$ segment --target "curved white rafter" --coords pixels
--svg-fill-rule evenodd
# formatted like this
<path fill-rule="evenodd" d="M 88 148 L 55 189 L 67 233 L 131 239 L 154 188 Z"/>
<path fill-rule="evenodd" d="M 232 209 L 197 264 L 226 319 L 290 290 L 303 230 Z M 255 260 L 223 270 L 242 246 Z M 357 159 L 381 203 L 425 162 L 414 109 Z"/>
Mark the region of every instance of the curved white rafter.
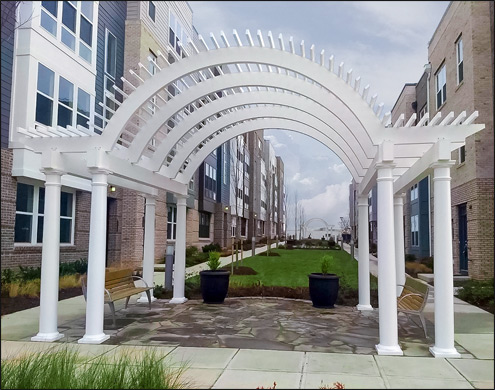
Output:
<path fill-rule="evenodd" d="M 334 142 L 323 136 L 320 132 L 305 124 L 284 118 L 263 118 L 259 119 L 255 119 L 232 126 L 226 131 L 220 133 L 204 144 L 189 162 L 182 173 L 177 172 L 175 180 L 186 185 L 190 180 L 199 166 L 208 155 L 221 145 L 236 136 L 252 131 L 264 128 L 288 130 L 295 131 L 309 136 L 320 142 L 334 151 L 337 147 Z M 354 170 L 349 160 L 345 156 L 341 159 L 353 176 L 359 181 L 360 177 Z M 162 175 L 165 168 L 164 166 L 160 172 Z"/>
<path fill-rule="evenodd" d="M 320 120 L 324 128 L 328 128 L 326 135 L 333 138 L 337 144 L 349 147 L 353 152 L 360 167 L 367 168 L 375 153 L 375 148 L 369 140 L 361 141 L 357 140 L 349 129 L 333 114 L 317 103 L 304 97 L 285 94 L 278 92 L 263 91 L 240 94 L 228 99 L 220 99 L 205 106 L 194 112 L 177 126 L 158 147 L 151 159 L 146 165 L 155 172 L 159 169 L 172 149 L 185 135 L 189 134 L 193 137 L 200 132 L 204 132 L 204 127 L 200 130 L 196 130 L 195 126 L 206 119 L 231 108 L 240 107 L 244 105 L 264 104 L 284 106 L 305 112 Z M 240 109 L 237 115 L 245 115 Z M 194 133 L 187 133 L 189 129 L 194 129 Z"/>
<path fill-rule="evenodd" d="M 371 107 L 367 108 L 360 96 L 352 87 L 341 80 L 332 72 L 317 63 L 291 53 L 266 47 L 248 46 L 221 48 L 200 53 L 178 61 L 167 68 L 166 72 L 162 71 L 156 74 L 153 78 L 146 81 L 134 91 L 134 100 L 126 99 L 109 123 L 102 136 L 104 145 L 109 150 L 119 138 L 120 128 L 124 128 L 131 115 L 155 95 L 160 89 L 182 77 L 205 68 L 218 67 L 229 64 L 242 63 L 254 63 L 284 68 L 297 73 L 325 87 L 350 110 L 363 127 L 367 129 L 372 139 L 375 134 L 379 132 L 381 124 Z M 167 110 L 166 105 L 162 110 Z M 251 76 L 257 74 L 253 72 Z"/>
<path fill-rule="evenodd" d="M 247 108 L 231 114 L 222 117 L 209 123 L 191 137 L 174 157 L 171 164 L 165 171 L 167 176 L 174 177 L 188 157 L 197 147 L 214 134 L 223 129 L 236 123 L 261 118 L 275 118 L 286 119 L 298 122 L 312 128 L 321 135 L 319 139 L 331 141 L 333 146 L 332 150 L 343 160 L 347 161 L 347 168 L 351 170 L 350 164 L 353 168 L 354 176 L 356 180 L 363 176 L 372 159 L 367 160 L 361 165 L 360 160 L 353 149 L 341 138 L 330 136 L 336 134 L 334 130 L 316 117 L 306 112 L 289 107 L 273 107 L 257 107 Z"/>
<path fill-rule="evenodd" d="M 260 72 L 256 73 L 241 73 L 227 74 L 198 84 L 169 101 L 167 107 L 159 112 L 143 126 L 141 131 L 137 134 L 129 150 L 130 162 L 138 162 L 144 150 L 156 132 L 170 117 L 175 115 L 191 102 L 212 93 L 212 91 L 228 86 L 240 87 L 257 85 L 288 90 L 308 98 L 321 105 L 327 110 L 331 110 L 348 129 L 354 138 L 364 144 L 368 151 L 373 142 L 368 132 L 348 109 L 333 95 L 315 85 L 293 77 L 282 74 Z M 233 96 L 225 96 L 220 99 L 225 100 Z M 376 128 L 383 125 L 378 121 Z M 367 155 L 371 159 L 373 156 Z"/>

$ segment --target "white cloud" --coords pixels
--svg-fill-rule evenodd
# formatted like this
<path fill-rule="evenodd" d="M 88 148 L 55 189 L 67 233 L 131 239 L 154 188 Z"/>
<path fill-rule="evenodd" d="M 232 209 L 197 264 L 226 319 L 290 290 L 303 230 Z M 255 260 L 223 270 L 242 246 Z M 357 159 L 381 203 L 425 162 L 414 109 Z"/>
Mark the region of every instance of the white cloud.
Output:
<path fill-rule="evenodd" d="M 347 171 L 347 168 L 343 163 L 339 164 L 334 163 L 334 164 L 328 167 L 329 170 L 334 172 L 338 174 L 340 174 Z"/>
<path fill-rule="evenodd" d="M 264 138 L 270 141 L 271 145 L 275 148 L 280 148 L 288 146 L 278 141 L 276 137 L 273 135 L 265 135 Z"/>
<path fill-rule="evenodd" d="M 326 185 L 324 192 L 319 193 L 311 198 L 301 200 L 301 204 L 304 208 L 306 219 L 307 220 L 318 217 L 324 219 L 328 224 L 337 226 L 340 216 L 348 216 L 349 212 L 349 206 L 348 202 L 350 181 L 347 181 L 336 184 Z"/>

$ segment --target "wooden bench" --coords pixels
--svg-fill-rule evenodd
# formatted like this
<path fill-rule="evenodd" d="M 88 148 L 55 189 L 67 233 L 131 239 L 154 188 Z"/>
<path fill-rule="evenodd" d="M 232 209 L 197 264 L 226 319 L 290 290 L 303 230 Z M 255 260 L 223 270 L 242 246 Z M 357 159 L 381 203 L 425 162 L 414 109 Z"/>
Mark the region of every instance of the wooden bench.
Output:
<path fill-rule="evenodd" d="M 414 314 L 419 316 L 424 329 L 425 337 L 427 337 L 427 332 L 426 325 L 423 313 L 423 310 L 427 302 L 430 288 L 430 286 L 424 282 L 406 275 L 406 280 L 405 285 L 398 285 L 403 287 L 401 294 L 397 299 L 397 305 L 398 311 L 407 314 Z"/>
<path fill-rule="evenodd" d="M 105 303 L 108 303 L 112 313 L 113 321 L 113 325 L 116 326 L 114 302 L 121 299 L 126 298 L 125 308 L 127 308 L 130 297 L 141 292 L 146 292 L 149 303 L 149 307 L 151 311 L 151 291 L 154 288 L 149 286 L 140 276 L 133 275 L 133 269 L 107 269 L 105 271 Z M 83 275 L 81 282 L 84 297 L 86 300 L 87 288 L 87 275 Z M 140 280 L 144 283 L 145 287 L 137 287 L 134 282 L 136 280 Z"/>

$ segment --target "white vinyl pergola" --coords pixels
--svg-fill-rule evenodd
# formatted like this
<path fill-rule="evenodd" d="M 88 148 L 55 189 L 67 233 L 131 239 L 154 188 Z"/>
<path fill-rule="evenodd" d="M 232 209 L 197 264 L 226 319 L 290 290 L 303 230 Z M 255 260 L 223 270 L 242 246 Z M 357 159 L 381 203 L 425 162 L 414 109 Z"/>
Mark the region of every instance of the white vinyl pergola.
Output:
<path fill-rule="evenodd" d="M 435 344 L 429 349 L 435 357 L 459 357 L 454 345 L 453 277 L 450 187 L 451 152 L 463 145 L 467 136 L 483 129 L 485 125 L 473 124 L 478 112 L 467 116 L 465 112 L 429 118 L 427 114 L 414 126 L 416 115 L 390 123 L 390 112 L 382 116 L 383 104 L 376 104 L 377 96 L 368 97 L 370 86 L 361 87 L 361 77 L 353 78 L 352 69 L 344 72 L 344 63 L 334 64 L 333 54 L 327 61 L 324 50 L 317 54 L 313 45 L 307 50 L 303 41 L 297 51 L 291 36 L 287 44 L 281 33 L 276 42 L 270 31 L 266 37 L 258 30 L 254 39 L 248 30 L 243 42 L 235 29 L 231 41 L 222 31 L 220 43 L 211 33 L 211 48 L 200 35 L 198 46 L 190 41 L 184 51 L 188 55 L 170 64 L 166 55 L 158 53 L 154 75 L 141 64 L 143 78 L 132 72 L 134 83 L 123 78 L 129 94 L 115 87 L 116 93 L 106 96 L 119 106 L 104 130 L 90 123 L 90 131 L 80 126 L 63 128 L 19 128 L 12 144 L 19 149 L 28 149 L 42 155 L 42 170 L 46 178 L 39 333 L 31 340 L 54 341 L 63 337 L 58 331 L 57 318 L 61 175 L 69 175 L 90 179 L 92 187 L 87 289 L 86 332 L 80 343 L 100 343 L 110 337 L 103 332 L 107 185 L 112 184 L 140 191 L 146 195 L 143 277 L 151 285 L 153 280 L 155 198 L 159 189 L 174 193 L 177 199 L 177 232 L 173 298 L 170 303 L 184 303 L 187 186 L 194 173 L 206 157 L 218 147 L 235 136 L 258 129 L 286 129 L 306 134 L 327 146 L 339 156 L 359 186 L 359 310 L 371 310 L 369 289 L 368 204 L 367 194 L 376 182 L 378 187 L 378 212 L 379 344 L 375 347 L 380 355 L 403 355 L 398 340 L 396 285 L 405 281 L 403 229 L 403 194 L 410 184 L 432 173 L 434 185 Z"/>

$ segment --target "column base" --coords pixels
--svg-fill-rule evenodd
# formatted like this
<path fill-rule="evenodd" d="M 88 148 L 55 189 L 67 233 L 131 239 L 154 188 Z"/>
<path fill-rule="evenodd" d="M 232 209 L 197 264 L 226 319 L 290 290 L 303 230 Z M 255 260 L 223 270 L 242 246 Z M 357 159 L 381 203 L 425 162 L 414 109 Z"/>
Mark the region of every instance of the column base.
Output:
<path fill-rule="evenodd" d="M 36 336 L 31 337 L 31 341 L 40 342 L 53 342 L 62 339 L 65 335 L 58 332 L 50 333 L 43 333 L 39 332 Z"/>
<path fill-rule="evenodd" d="M 149 303 L 147 296 L 142 296 L 137 299 L 137 303 Z M 151 302 L 153 302 L 157 300 L 158 299 L 153 296 L 151 296 Z"/>
<path fill-rule="evenodd" d="M 359 304 L 356 306 L 357 310 L 362 311 L 372 311 L 373 309 L 374 308 L 370 305 L 363 305 Z"/>
<path fill-rule="evenodd" d="M 434 346 L 429 348 L 430 353 L 436 358 L 461 358 L 461 356 L 457 351 L 455 348 L 448 349 L 436 347 L 437 346 Z"/>
<path fill-rule="evenodd" d="M 173 298 L 167 303 L 174 304 L 181 304 L 187 302 L 188 299 L 184 297 L 180 298 Z"/>
<path fill-rule="evenodd" d="M 380 344 L 374 346 L 379 356 L 380 355 L 390 355 L 403 356 L 403 352 L 400 347 L 399 345 L 393 346 L 384 346 Z"/>
<path fill-rule="evenodd" d="M 100 344 L 110 338 L 110 336 L 103 333 L 99 335 L 90 335 L 92 336 L 85 335 L 80 340 L 79 338 L 78 343 L 83 344 Z"/>

